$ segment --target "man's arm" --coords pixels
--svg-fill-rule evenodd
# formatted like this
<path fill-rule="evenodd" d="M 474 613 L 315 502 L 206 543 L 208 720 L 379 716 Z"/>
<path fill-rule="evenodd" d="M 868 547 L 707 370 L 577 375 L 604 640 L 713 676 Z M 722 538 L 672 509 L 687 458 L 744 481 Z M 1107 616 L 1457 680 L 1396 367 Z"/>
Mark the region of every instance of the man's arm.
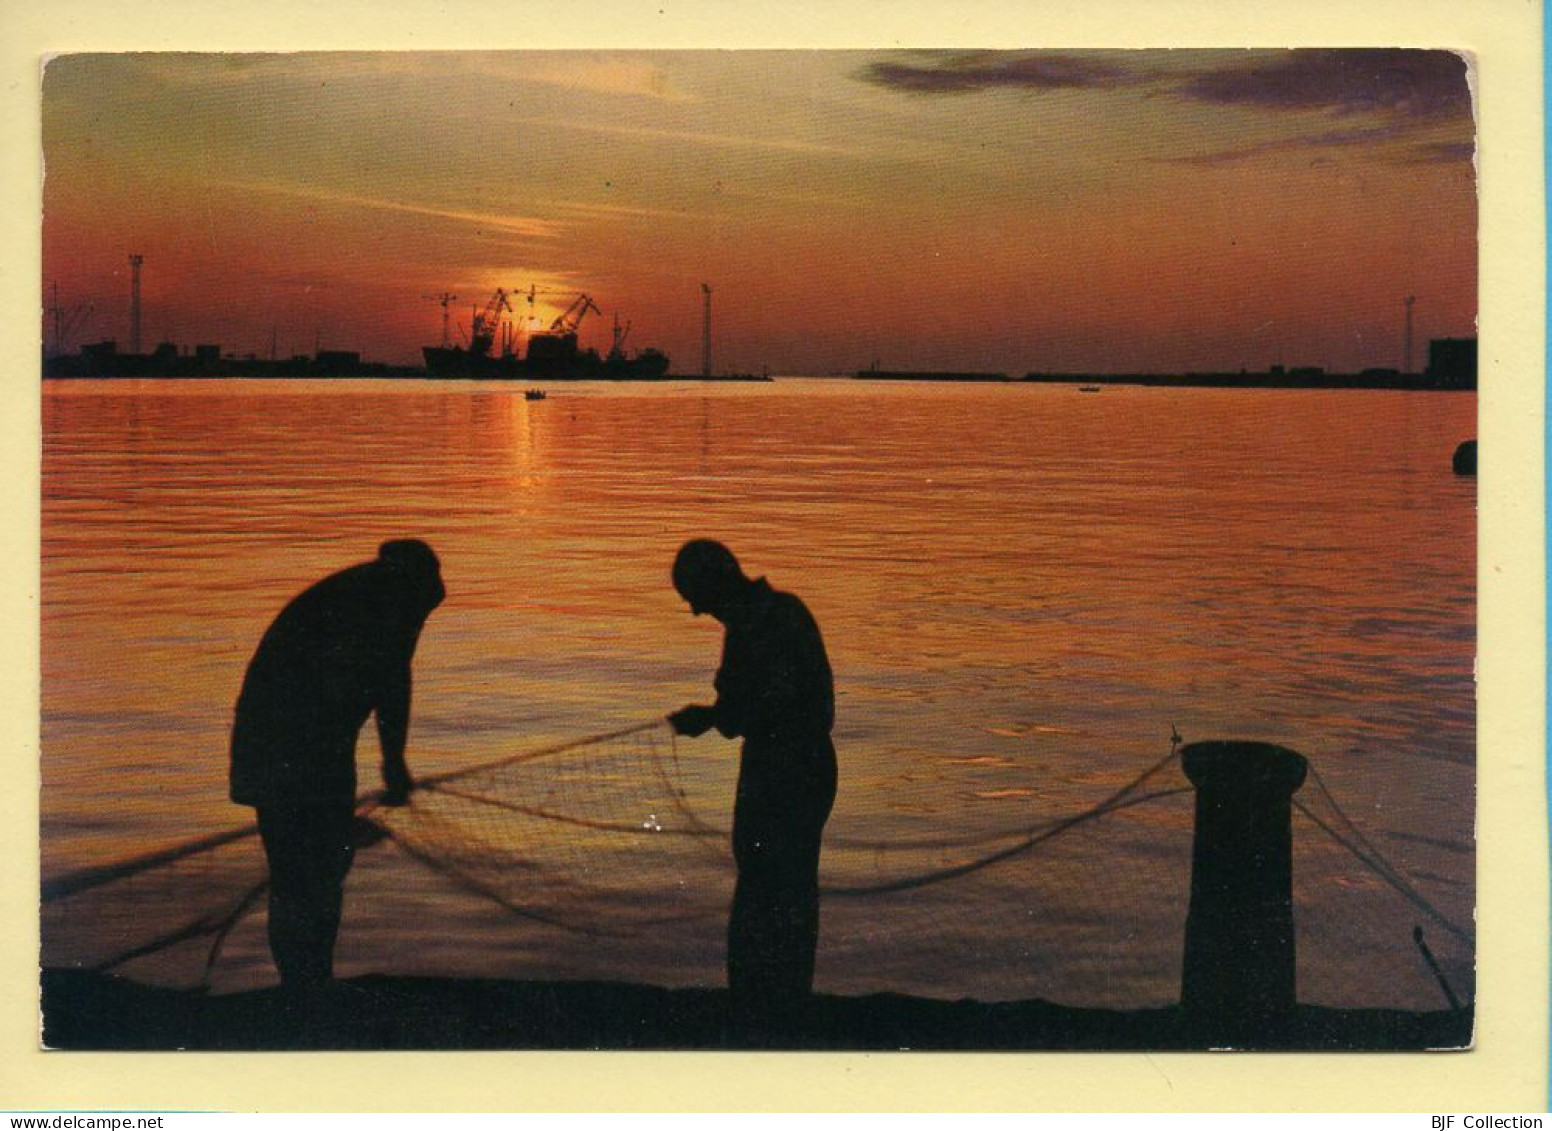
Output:
<path fill-rule="evenodd" d="M 741 647 L 730 637 L 725 637 L 722 659 L 714 679 L 717 700 L 713 705 L 688 705 L 667 717 L 677 733 L 697 738 L 714 727 L 726 738 L 740 737 L 744 732 L 744 704 L 750 693 L 746 687 L 747 677 L 741 674 L 747 667 L 747 659 L 740 655 Z"/>
<path fill-rule="evenodd" d="M 734 638 L 730 633 L 725 641 L 722 659 L 714 679 L 717 700 L 708 710 L 707 726 L 713 726 L 726 738 L 740 737 L 747 733 L 747 722 L 751 704 L 759 695 L 757 680 L 751 670 L 750 642 L 745 638 Z"/>
<path fill-rule="evenodd" d="M 382 755 L 382 771 L 385 788 L 384 803 L 391 805 L 405 804 L 414 785 L 405 758 L 409 721 L 412 682 L 410 666 L 407 662 L 394 670 L 386 682 L 375 709 L 378 734 Z"/>
<path fill-rule="evenodd" d="M 715 727 L 722 736 L 729 739 L 743 736 L 746 730 L 744 709 L 741 700 L 731 698 L 724 694 L 719 694 L 718 701 L 709 708 L 710 725 Z"/>

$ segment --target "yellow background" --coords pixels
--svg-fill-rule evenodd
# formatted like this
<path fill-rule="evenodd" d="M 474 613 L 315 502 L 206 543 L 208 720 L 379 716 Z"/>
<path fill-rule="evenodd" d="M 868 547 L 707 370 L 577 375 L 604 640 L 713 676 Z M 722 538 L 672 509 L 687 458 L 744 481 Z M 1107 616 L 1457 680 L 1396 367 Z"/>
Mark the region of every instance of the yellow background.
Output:
<path fill-rule="evenodd" d="M 274 1111 L 980 1110 L 1545 1111 L 1547 1104 L 1547 838 L 1545 811 L 1543 436 L 1544 244 L 1540 3 L 1524 0 L 1370 0 L 1188 3 L 1177 0 L 982 0 L 714 3 L 710 0 L 493 5 L 451 0 L 372 4 L 367 0 L 207 0 L 3 0 L 0 4 L 0 191 L 6 247 L 0 262 L 1 419 L 6 429 L 0 511 L 10 536 L 0 546 L 5 573 L 0 613 L 8 678 L 0 682 L 0 745 L 9 787 L 0 792 L 0 908 L 0 1108 Z M 1477 1047 L 1471 1053 L 1410 1055 L 1052 1054 L 923 1055 L 541 1054 L 92 1054 L 39 1052 L 36 967 L 38 666 L 39 77 L 43 57 L 65 51 L 603 47 L 1171 47 L 1396 46 L 1468 49 L 1476 64 L 1482 202 L 1481 303 L 1479 975 Z"/>

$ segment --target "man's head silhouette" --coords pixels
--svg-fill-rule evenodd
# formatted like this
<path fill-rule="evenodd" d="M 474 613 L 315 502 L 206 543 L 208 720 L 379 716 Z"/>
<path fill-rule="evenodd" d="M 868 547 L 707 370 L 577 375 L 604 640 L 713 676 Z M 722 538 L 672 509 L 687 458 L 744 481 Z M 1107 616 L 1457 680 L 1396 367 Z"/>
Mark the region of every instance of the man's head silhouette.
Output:
<path fill-rule="evenodd" d="M 445 597 L 445 590 L 440 574 L 440 563 L 434 552 L 425 542 L 415 539 L 401 539 L 384 542 L 379 548 L 378 559 L 393 574 L 402 577 L 417 611 L 428 613 L 439 605 Z"/>
<path fill-rule="evenodd" d="M 706 613 L 719 620 L 724 620 L 748 587 L 748 581 L 733 554 L 720 542 L 698 538 L 686 543 L 677 553 L 672 574 L 674 587 L 690 606 L 695 615 Z"/>

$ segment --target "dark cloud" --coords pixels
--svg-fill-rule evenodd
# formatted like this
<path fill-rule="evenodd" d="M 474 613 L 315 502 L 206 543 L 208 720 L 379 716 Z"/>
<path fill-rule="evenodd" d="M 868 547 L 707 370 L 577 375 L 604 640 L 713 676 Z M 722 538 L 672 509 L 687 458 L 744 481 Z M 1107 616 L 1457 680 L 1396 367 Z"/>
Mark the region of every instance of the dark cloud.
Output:
<path fill-rule="evenodd" d="M 1384 154 L 1391 162 L 1413 164 L 1469 160 L 1473 154 L 1471 103 L 1465 60 L 1447 51 L 1396 49 L 1299 49 L 1274 54 L 1258 53 L 1194 73 L 1170 92 L 1175 96 L 1222 107 L 1244 107 L 1273 113 L 1319 115 L 1334 122 L 1336 128 L 1298 134 L 1211 152 L 1163 159 L 1167 163 L 1214 167 L 1268 154 L 1312 152 L 1318 155 L 1361 146 Z M 1441 130 L 1455 139 L 1420 142 L 1405 150 L 1391 144 L 1415 140 L 1420 134 L 1437 139 Z"/>
<path fill-rule="evenodd" d="M 1465 61 L 1454 53 L 1438 50 L 1378 49 L 1298 49 L 1271 56 L 1256 54 L 1245 62 L 1198 73 L 1179 88 L 1180 95 L 1210 104 L 1294 111 L 1324 111 L 1335 115 L 1378 114 L 1413 120 L 1431 121 L 1470 116 L 1471 106 Z"/>
<path fill-rule="evenodd" d="M 1390 161 L 1413 164 L 1470 160 L 1473 154 L 1471 98 L 1464 58 L 1444 50 L 1352 48 L 1171 54 L 1167 65 L 1147 51 L 1122 59 L 1111 52 L 911 52 L 867 65 L 856 77 L 874 85 L 914 95 L 957 95 L 997 89 L 1033 91 L 1086 90 L 1090 91 L 1141 90 L 1150 96 L 1265 112 L 1269 125 L 1280 119 L 1303 132 L 1203 153 L 1153 159 L 1158 163 L 1213 167 L 1270 154 L 1311 152 L 1318 161 L 1347 148 L 1382 147 Z M 1311 130 L 1311 116 L 1324 117 L 1332 128 Z"/>
<path fill-rule="evenodd" d="M 957 94 L 996 89 L 1043 91 L 1071 89 L 1102 90 L 1148 86 L 1157 91 L 1209 104 L 1277 110 L 1326 112 L 1338 116 L 1369 114 L 1428 121 L 1470 116 L 1471 106 L 1465 59 L 1446 50 L 1340 48 L 1205 53 L 1211 64 L 1183 73 L 1145 65 L 1151 52 L 1136 52 L 1136 65 L 1108 52 L 916 52 L 866 65 L 856 77 L 874 85 L 913 94 Z"/>
<path fill-rule="evenodd" d="M 996 89 L 1015 89 L 1045 91 L 1068 89 L 1105 89 L 1134 85 L 1146 80 L 1146 75 L 1115 63 L 1078 54 L 975 52 L 944 57 L 926 56 L 920 62 L 880 61 L 865 67 L 858 77 L 874 85 L 914 94 L 956 94 Z"/>

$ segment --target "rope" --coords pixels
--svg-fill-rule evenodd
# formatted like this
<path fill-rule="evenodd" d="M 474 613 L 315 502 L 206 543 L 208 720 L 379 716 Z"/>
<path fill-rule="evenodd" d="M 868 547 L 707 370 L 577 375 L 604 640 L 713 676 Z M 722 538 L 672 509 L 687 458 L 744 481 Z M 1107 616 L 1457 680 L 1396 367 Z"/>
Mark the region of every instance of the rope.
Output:
<path fill-rule="evenodd" d="M 428 789 L 478 773 L 490 771 L 638 734 L 665 725 L 665 721 L 659 717 L 650 721 L 538 749 L 507 756 L 455 770 L 429 776 L 416 780 L 414 789 Z"/>
<path fill-rule="evenodd" d="M 257 823 L 202 837 L 174 846 L 154 851 L 111 864 L 83 868 L 44 882 L 41 887 L 41 899 L 46 903 L 119 880 L 130 878 L 153 868 L 177 862 L 197 854 L 215 849 L 256 834 L 258 830 Z"/>
<path fill-rule="evenodd" d="M 1129 801 L 1125 798 L 1177 757 L 1173 746 L 1170 752 L 1128 784 L 1091 809 L 1059 821 L 1040 832 L 1029 835 L 1021 842 L 967 863 L 879 885 L 827 888 L 824 893 L 839 896 L 858 896 L 894 892 L 923 887 L 978 871 L 1017 856 L 1079 825 L 1105 814 L 1161 797 L 1189 792 L 1189 786 L 1157 791 Z"/>
<path fill-rule="evenodd" d="M 1324 798 L 1363 851 L 1346 840 L 1330 827 L 1301 802 L 1296 802 L 1298 809 L 1319 827 L 1389 884 L 1400 894 L 1412 903 L 1457 939 L 1470 945 L 1473 941 L 1471 933 L 1452 922 L 1418 891 L 1398 868 L 1392 865 L 1368 839 L 1341 807 L 1318 771 L 1311 767 L 1311 775 Z"/>
<path fill-rule="evenodd" d="M 1345 848 L 1361 862 L 1371 869 L 1400 894 L 1450 934 L 1467 945 L 1473 945 L 1473 939 L 1470 933 L 1455 924 L 1384 862 L 1371 859 L 1301 802 L 1295 801 L 1295 807 L 1332 838 L 1336 843 Z"/>
<path fill-rule="evenodd" d="M 200 989 L 208 989 L 215 964 L 225 943 L 231 932 L 239 921 L 269 888 L 269 879 L 267 875 L 264 880 L 253 886 L 225 920 L 217 929 L 200 978 Z"/>

